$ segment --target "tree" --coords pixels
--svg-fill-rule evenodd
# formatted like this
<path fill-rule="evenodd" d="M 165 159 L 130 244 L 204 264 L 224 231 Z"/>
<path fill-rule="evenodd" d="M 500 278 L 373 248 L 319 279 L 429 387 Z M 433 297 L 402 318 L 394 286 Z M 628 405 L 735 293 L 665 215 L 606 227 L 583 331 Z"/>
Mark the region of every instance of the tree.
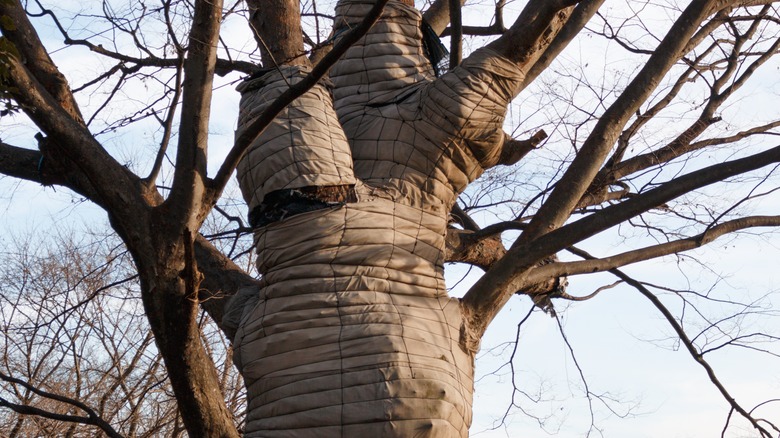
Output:
<path fill-rule="evenodd" d="M 0 277 L 1 302 L 0 323 L 3 331 L 0 376 L 5 393 L 0 405 L 12 408 L 0 411 L 0 423 L 7 437 L 48 436 L 94 436 L 96 424 L 111 436 L 182 436 L 184 431 L 160 356 L 155 350 L 152 335 L 146 323 L 137 288 L 138 284 L 126 251 L 115 236 L 83 236 L 78 240 L 72 235 L 53 235 L 46 242 L 37 242 L 34 236 L 8 242 L 2 249 L 4 263 Z M 221 386 L 233 416 L 240 419 L 243 411 L 243 390 L 221 337 L 201 318 L 201 333 L 219 370 Z"/>
<path fill-rule="evenodd" d="M 738 207 L 748 204 L 773 173 L 756 173 L 780 161 L 780 148 L 750 140 L 773 133 L 780 121 L 767 119 L 738 130 L 720 126 L 724 107 L 779 50 L 775 2 L 697 0 L 682 8 L 670 7 L 674 22 L 660 34 L 649 26 L 633 31 L 642 18 L 622 22 L 599 10 L 602 1 L 529 1 L 509 29 L 504 28 L 500 1 L 492 27 L 475 29 L 460 24 L 460 3 L 435 2 L 426 10 L 427 31 L 413 7 L 397 2 L 342 1 L 337 5 L 333 36 L 323 43 L 302 29 L 299 3 L 249 0 L 247 10 L 220 2 L 162 2 L 160 6 L 106 4 L 86 35 L 77 33 L 81 12 L 68 16 L 40 3 L 0 2 L 2 96 L 6 114 L 24 114 L 39 130 L 37 150 L 1 143 L 0 170 L 4 175 L 68 188 L 101 207 L 132 257 L 138 275 L 144 312 L 165 365 L 185 428 L 193 436 L 235 436 L 239 434 L 223 396 L 214 363 L 201 340 L 198 313 L 201 308 L 236 341 L 237 362 L 249 388 L 246 434 L 358 433 L 465 437 L 470 421 L 473 357 L 487 326 L 515 293 L 530 295 L 538 306 L 553 314 L 552 298 L 575 299 L 563 291 L 561 277 L 608 271 L 640 290 L 662 310 L 693 357 L 703 365 L 731 408 L 767 437 L 778 427 L 732 398 L 703 356 L 713 349 L 700 346 L 646 286 L 618 271 L 621 266 L 697 248 L 729 233 L 779 225 L 778 216 L 743 215 Z M 510 101 L 542 75 L 586 26 L 644 60 L 627 82 L 595 93 L 601 100 L 591 108 L 548 121 L 568 126 L 571 157 L 558 161 L 555 174 L 538 184 L 510 219 L 481 227 L 469 216 L 481 203 L 456 205 L 456 196 L 489 167 L 515 164 L 547 136 L 542 131 L 520 141 L 501 130 Z M 258 283 L 198 233 L 240 162 L 239 177 L 252 213 L 262 278 Z M 208 173 L 209 124 L 216 75 L 249 74 L 236 141 L 212 177 Z M 54 24 L 68 48 L 84 48 L 111 65 L 72 91 L 73 78 L 56 67 L 31 18 Z M 123 164 L 111 152 L 105 134 L 153 118 L 159 123 L 158 147 L 147 169 Z M 662 240 L 615 254 L 594 256 L 575 247 L 585 239 L 636 220 Z M 755 191 L 719 207 L 689 205 L 683 213 L 669 204 L 682 197 L 760 174 Z M 447 298 L 442 276 L 444 260 L 470 263 L 487 271 L 461 299 Z M 261 54 L 263 71 L 238 47 L 225 43 L 239 15 L 247 20 Z M 453 34 L 449 71 L 436 78 L 429 58 L 434 42 L 423 33 Z M 665 116 L 694 92 L 704 93 L 668 134 L 652 135 Z M 117 99 L 135 80 L 146 85 L 150 97 L 117 117 Z M 462 33 L 494 33 L 501 35 L 461 61 L 459 45 Z M 264 159 L 271 147 L 303 162 L 289 177 Z M 106 96 L 87 118 L 77 95 L 96 98 Z M 678 222 L 659 226 L 647 218 L 664 210 Z M 310 136 L 323 138 L 331 153 L 318 156 Z M 757 336 L 727 338 L 724 346 L 755 341 Z M 582 260 L 559 261 L 554 254 L 566 249 Z M 332 100 L 321 79 L 329 71 L 334 84 Z M 314 3 L 306 5 L 320 31 L 321 17 Z M 501 233 L 520 230 L 506 249 Z M 292 185 L 267 183 L 277 176 Z"/>

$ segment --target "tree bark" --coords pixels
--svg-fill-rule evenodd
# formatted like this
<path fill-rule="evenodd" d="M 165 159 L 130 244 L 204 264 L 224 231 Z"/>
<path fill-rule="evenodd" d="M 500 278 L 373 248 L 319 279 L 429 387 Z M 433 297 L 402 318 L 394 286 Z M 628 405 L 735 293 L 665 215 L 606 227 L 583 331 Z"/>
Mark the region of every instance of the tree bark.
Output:
<path fill-rule="evenodd" d="M 148 255 L 134 254 L 141 278 L 142 300 L 158 348 L 163 358 L 185 427 L 191 436 L 226 437 L 239 437 L 232 417 L 225 404 L 215 366 L 202 344 L 198 322 L 199 300 L 196 292 L 188 289 L 182 274 L 186 263 L 183 244 L 174 245 L 175 252 L 160 254 L 163 260 L 155 260 L 148 263 Z"/>
<path fill-rule="evenodd" d="M 309 65 L 308 59 L 305 55 L 303 48 L 303 31 L 301 27 L 300 10 L 300 4 L 298 0 L 247 0 L 250 12 L 250 25 L 261 52 L 264 68 L 272 68 L 282 65 Z"/>

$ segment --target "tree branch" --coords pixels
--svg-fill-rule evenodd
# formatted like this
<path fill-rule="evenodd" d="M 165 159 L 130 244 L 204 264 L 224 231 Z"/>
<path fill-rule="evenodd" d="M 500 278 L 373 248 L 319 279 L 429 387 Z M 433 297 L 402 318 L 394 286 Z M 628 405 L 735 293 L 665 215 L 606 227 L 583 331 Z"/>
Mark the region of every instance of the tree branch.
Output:
<path fill-rule="evenodd" d="M 780 216 L 753 216 L 733 220 L 714 226 L 695 236 L 664 243 L 601 258 L 588 257 L 586 261 L 566 262 L 559 262 L 539 267 L 530 272 L 527 277 L 530 282 L 540 281 L 550 277 L 565 276 L 601 272 L 638 262 L 687 251 L 706 245 L 726 234 L 745 229 L 759 227 L 780 227 Z M 566 249 L 580 256 L 580 251 L 570 247 Z"/>
<path fill-rule="evenodd" d="M 36 78 L 50 95 L 57 101 L 58 106 L 65 110 L 77 123 L 84 125 L 84 120 L 66 79 L 57 68 L 45 49 L 19 0 L 0 1 L 0 17 L 4 18 L 0 24 L 1 32 L 17 49 L 32 77 Z"/>
<path fill-rule="evenodd" d="M 450 8 L 451 0 L 435 0 L 423 15 L 423 18 L 434 31 L 437 34 L 441 35 L 449 23 L 450 19 Z M 465 0 L 460 1 L 461 7 L 465 2 Z"/>
<path fill-rule="evenodd" d="M 104 420 L 93 410 L 80 401 L 60 395 L 44 391 L 24 381 L 12 377 L 0 372 L 0 379 L 7 382 L 19 385 L 39 396 L 72 406 L 85 412 L 87 417 L 59 414 L 28 406 L 12 403 L 0 397 L 0 406 L 8 407 L 16 412 L 28 415 L 35 415 L 60 421 L 72 422 L 97 426 L 110 437 L 115 438 L 122 438 L 122 436 L 109 424 Z"/>
<path fill-rule="evenodd" d="M 178 102 L 182 92 L 182 85 L 183 65 L 180 64 L 176 71 L 176 75 L 174 89 L 174 94 L 171 99 L 167 114 L 163 123 L 163 137 L 160 143 L 160 146 L 149 174 L 144 180 L 149 187 L 154 186 L 163 164 L 174 127 L 173 126 L 175 120 L 176 110 L 178 106 Z M 182 62 L 184 54 L 182 53 Z"/>
<path fill-rule="evenodd" d="M 539 130 L 534 135 L 527 139 L 521 140 L 516 140 L 507 134 L 505 132 L 505 138 L 504 143 L 501 149 L 501 153 L 496 164 L 503 165 L 509 165 L 516 164 L 532 150 L 536 149 L 542 141 L 546 139 L 548 135 L 544 130 Z"/>
<path fill-rule="evenodd" d="M 195 255 L 198 268 L 205 275 L 200 284 L 199 297 L 200 305 L 211 317 L 224 332 L 225 330 L 221 323 L 225 303 L 239 288 L 258 284 L 257 280 L 247 274 L 230 259 L 223 254 L 202 236 L 197 235 L 194 243 Z M 53 184 L 70 186 L 75 184 L 67 184 L 49 177 L 46 172 L 51 164 L 47 164 L 41 171 L 37 170 L 43 156 L 39 151 L 21 148 L 0 142 L 0 173 L 13 177 L 48 185 Z M 96 195 L 89 191 L 79 193 L 89 198 Z M 63 173 L 55 171 L 54 175 L 59 178 Z M 83 181 L 76 185 L 81 186 L 87 183 Z"/>
<path fill-rule="evenodd" d="M 637 130 L 671 102 L 672 98 L 677 94 L 703 57 L 715 48 L 716 44 L 712 45 L 693 61 L 687 61 L 690 66 L 686 72 L 681 75 L 670 92 L 660 101 L 649 110 L 637 117 L 632 126 L 621 134 L 618 149 L 609 161 L 596 177 L 580 205 L 588 205 L 594 203 L 586 197 L 602 190 L 605 186 L 626 176 L 655 165 L 667 162 L 685 154 L 713 145 L 737 141 L 752 135 L 765 132 L 780 125 L 779 121 L 756 127 L 722 139 L 714 139 L 691 142 L 703 133 L 705 129 L 721 119 L 714 116 L 717 109 L 735 92 L 744 84 L 746 80 L 780 48 L 780 40 L 776 40 L 769 48 L 743 71 L 741 75 L 726 88 L 721 90 L 740 66 L 738 60 L 742 54 L 742 46 L 755 32 L 768 8 L 764 8 L 745 33 L 737 38 L 728 61 L 728 66 L 711 87 L 711 95 L 697 120 L 669 144 L 654 151 L 633 157 L 621 162 L 623 153 L 627 147 L 629 140 Z M 721 20 L 725 19 L 721 13 Z"/>
<path fill-rule="evenodd" d="M 649 300 L 663 315 L 666 320 L 670 324 L 693 359 L 704 368 L 710 380 L 733 410 L 735 410 L 751 423 L 755 429 L 759 431 L 762 437 L 767 438 L 772 438 L 772 435 L 738 403 L 719 380 L 710 364 L 704 359 L 704 355 L 699 352 L 682 327 L 671 313 L 655 295 L 639 282 L 617 269 L 611 269 L 608 271 L 633 287 Z M 582 253 L 583 256 L 588 253 Z"/>
<path fill-rule="evenodd" d="M 506 254 L 506 250 L 499 236 L 484 237 L 477 233 L 471 231 L 449 228 L 447 231 L 445 251 L 445 261 L 451 262 L 465 263 L 476 266 L 486 271 Z"/>
<path fill-rule="evenodd" d="M 461 26 L 463 35 L 480 36 L 485 36 L 502 35 L 508 30 L 504 25 L 503 11 L 506 4 L 506 0 L 497 0 L 494 12 L 493 23 L 488 26 Z M 452 35 L 453 27 L 441 28 L 444 30 L 439 30 L 439 26 L 446 26 L 447 22 L 445 17 L 439 17 L 440 12 L 439 8 L 445 11 L 444 14 L 449 10 L 441 8 L 442 2 L 436 1 L 428 10 L 424 15 L 426 22 L 434 22 L 438 25 L 432 27 L 436 33 L 443 37 Z M 465 2 L 460 2 L 461 7 L 465 5 Z M 448 9 L 451 3 L 447 4 Z"/>
<path fill-rule="evenodd" d="M 165 223 L 171 227 L 170 236 L 178 239 L 185 229 L 198 230 L 213 205 L 207 201 L 208 207 L 202 208 L 206 194 L 208 131 L 212 97 L 213 80 L 222 11 L 222 0 L 200 0 L 195 2 L 195 10 L 190 32 L 188 54 L 184 64 L 184 81 L 182 85 L 182 108 L 174 178 L 170 195 L 162 207 L 167 211 Z"/>
<path fill-rule="evenodd" d="M 158 57 L 136 39 L 136 43 L 139 49 L 146 53 L 147 57 L 141 58 L 110 50 L 101 44 L 96 45 L 85 39 L 73 39 L 51 10 L 43 8 L 40 2 L 35 1 L 43 10 L 35 16 L 49 15 L 62 35 L 64 44 L 74 46 L 82 46 L 94 53 L 128 64 L 133 64 L 135 69 L 143 67 L 175 68 L 180 65 L 179 58 Z M 234 71 L 251 74 L 257 70 L 257 66 L 253 63 L 245 61 L 217 58 L 215 70 L 217 75 L 224 76 Z M 163 7 L 168 35 L 177 51 L 182 49 L 171 26 L 170 9 L 170 1 L 163 1 Z"/>
<path fill-rule="evenodd" d="M 272 68 L 283 64 L 290 65 L 308 65 L 309 61 L 304 55 L 303 32 L 301 24 L 299 0 L 247 0 L 250 13 L 250 24 L 254 36 L 260 48 L 264 68 Z"/>
<path fill-rule="evenodd" d="M 21 148 L 4 143 L 0 140 L 0 174 L 35 182 L 42 183 L 42 178 L 39 166 L 42 165 L 42 154 L 38 151 Z"/>
<path fill-rule="evenodd" d="M 259 285 L 258 281 L 246 273 L 202 236 L 198 235 L 195 240 L 194 250 L 198 268 L 203 274 L 198 297 L 201 306 L 217 324 L 223 332 L 231 338 L 231 331 L 223 326 L 222 321 L 226 303 L 240 288 Z"/>
<path fill-rule="evenodd" d="M 514 247 L 525 244 L 561 226 L 568 218 L 593 180 L 609 152 L 620 134 L 622 128 L 657 86 L 663 77 L 684 54 L 689 41 L 704 20 L 720 2 L 714 0 L 694 0 L 682 13 L 645 65 L 633 79 L 626 89 L 604 113 L 582 146 L 579 152 L 548 198 L 531 221 L 528 228 L 514 243 Z"/>
<path fill-rule="evenodd" d="M 743 158 L 707 167 L 671 180 L 650 191 L 640 194 L 550 232 L 529 243 L 513 246 L 503 258 L 494 264 L 492 269 L 479 279 L 463 297 L 462 302 L 474 331 L 481 336 L 487 326 L 515 291 L 523 289 L 533 283 L 528 280 L 529 271 L 542 259 L 587 238 L 691 191 L 780 161 L 780 145 L 766 151 Z"/>
<path fill-rule="evenodd" d="M 508 29 L 495 24 L 495 23 L 489 26 L 468 26 L 466 25 L 462 26 L 462 35 L 477 36 L 488 36 L 503 35 Z M 446 37 L 450 36 L 452 32 L 452 28 L 448 27 L 441 33 L 440 37 Z"/>
<path fill-rule="evenodd" d="M 532 83 L 552 62 L 582 30 L 589 21 L 597 12 L 605 0 L 583 0 L 577 5 L 569 18 L 551 43 L 540 57 L 529 70 L 526 76 L 525 85 Z"/>
<path fill-rule="evenodd" d="M 110 211 L 127 211 L 144 204 L 140 197 L 135 204 L 129 199 L 138 193 L 133 189 L 139 179 L 109 155 L 87 130 L 85 126 L 75 119 L 59 105 L 36 78 L 32 77 L 20 60 L 11 54 L 4 53 L 6 64 L 9 69 L 9 77 L 18 91 L 14 93 L 14 98 L 23 108 L 32 121 L 47 134 L 48 138 L 39 137 L 39 144 L 44 157 L 43 167 L 50 161 L 54 162 L 53 169 L 64 169 L 69 174 L 80 173 L 76 178 L 65 178 L 61 176 L 54 176 L 54 181 L 64 184 L 78 192 L 91 192 L 95 196 L 90 199 Z M 88 186 L 71 186 L 74 182 L 88 181 Z"/>
<path fill-rule="evenodd" d="M 450 50 L 449 69 L 453 69 L 459 65 L 462 59 L 462 44 L 463 32 L 461 8 L 462 5 L 461 0 L 449 0 L 450 32 Z"/>
<path fill-rule="evenodd" d="M 625 129 L 621 133 L 617 141 L 617 145 L 614 152 L 597 175 L 578 206 L 579 207 L 600 203 L 598 199 L 599 195 L 606 191 L 610 181 L 619 179 L 619 177 L 609 177 L 609 173 L 614 171 L 615 167 L 621 163 L 632 139 L 640 129 L 670 104 L 679 93 L 685 84 L 689 82 L 691 78 L 697 71 L 690 65 L 677 79 L 669 91 L 651 107 L 643 113 L 637 113 L 636 119 Z M 712 44 L 691 62 L 689 64 L 696 64 L 716 48 L 717 44 Z"/>
<path fill-rule="evenodd" d="M 526 6 L 508 31 L 487 46 L 515 63 L 525 72 L 539 59 L 555 38 L 568 20 L 578 0 L 532 0 Z"/>

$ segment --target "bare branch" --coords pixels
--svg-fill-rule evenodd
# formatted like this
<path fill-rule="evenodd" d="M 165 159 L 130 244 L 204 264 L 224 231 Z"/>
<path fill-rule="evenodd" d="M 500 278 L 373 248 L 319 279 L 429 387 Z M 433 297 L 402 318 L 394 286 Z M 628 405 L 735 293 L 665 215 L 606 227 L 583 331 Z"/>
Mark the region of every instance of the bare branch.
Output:
<path fill-rule="evenodd" d="M 606 257 L 589 259 L 584 261 L 570 262 L 560 262 L 540 267 L 528 274 L 529 281 L 539 281 L 552 276 L 573 275 L 606 271 L 630 264 L 691 250 L 705 245 L 726 234 L 750 228 L 761 227 L 780 227 L 780 216 L 752 216 L 725 222 L 711 227 L 701 234 L 687 238 L 651 246 Z M 568 248 L 572 252 L 579 255 L 579 250 Z"/>
<path fill-rule="evenodd" d="M 185 229 L 197 230 L 212 207 L 208 201 L 208 208 L 202 208 L 203 198 L 206 193 L 208 130 L 210 116 L 214 71 L 222 11 L 222 0 L 197 0 L 195 4 L 195 9 L 192 28 L 190 32 L 188 54 L 184 64 L 184 81 L 182 85 L 182 110 L 174 178 L 170 194 L 164 205 L 169 212 L 166 218 L 166 224 L 172 227 L 171 231 L 172 235 L 180 236 Z"/>
<path fill-rule="evenodd" d="M 679 78 L 670 92 L 652 108 L 637 118 L 630 128 L 620 135 L 618 149 L 607 164 L 594 179 L 593 184 L 585 198 L 581 201 L 580 206 L 600 202 L 593 195 L 604 189 L 605 185 L 631 174 L 658 164 L 665 163 L 685 154 L 713 145 L 734 142 L 759 133 L 764 133 L 778 126 L 778 122 L 769 123 L 725 138 L 704 140 L 697 142 L 692 142 L 708 127 L 721 119 L 714 116 L 716 110 L 744 84 L 746 80 L 780 48 L 780 40 L 778 40 L 742 72 L 739 78 L 735 80 L 726 89 L 721 89 L 733 75 L 739 67 L 738 61 L 742 55 L 742 47 L 747 40 L 752 37 L 766 12 L 766 8 L 751 24 L 750 28 L 735 42 L 726 68 L 711 86 L 711 97 L 707 101 L 698 119 L 687 129 L 667 145 L 654 151 L 633 157 L 623 162 L 620 161 L 628 145 L 629 140 L 641 125 L 645 123 L 671 102 L 672 97 L 678 93 L 690 74 L 695 70 L 699 60 L 716 47 L 716 43 L 712 45 L 693 61 L 688 63 L 692 66 Z"/>
<path fill-rule="evenodd" d="M 591 431 L 596 429 L 600 434 L 601 430 L 597 428 L 595 420 L 593 402 L 593 397 L 594 395 L 591 391 L 587 380 L 577 358 L 573 348 L 564 330 L 559 316 L 555 315 L 555 319 L 561 336 L 578 373 L 578 374 L 583 385 L 585 394 L 588 404 L 590 416 L 590 423 L 588 431 L 588 437 Z"/>
<path fill-rule="evenodd" d="M 480 335 L 513 293 L 533 283 L 528 280 L 528 273 L 531 268 L 545 257 L 653 208 L 663 204 L 685 193 L 764 166 L 780 161 L 780 145 L 767 151 L 743 158 L 711 166 L 671 180 L 652 190 L 628 199 L 620 204 L 607 207 L 598 212 L 550 232 L 529 244 L 513 246 L 507 254 L 494 265 L 492 269 L 476 282 L 463 298 L 462 303 L 468 310 L 474 329 Z"/>
<path fill-rule="evenodd" d="M 450 8 L 451 0 L 435 0 L 423 15 L 423 19 L 430 25 L 434 32 L 441 35 L 449 23 L 450 17 Z M 462 6 L 466 1 L 461 1 Z"/>
<path fill-rule="evenodd" d="M 40 147 L 46 161 L 51 160 L 55 162 L 55 168 L 63 168 L 81 173 L 82 178 L 56 179 L 57 183 L 71 183 L 87 180 L 92 184 L 88 186 L 76 186 L 71 188 L 79 192 L 90 191 L 96 195 L 92 200 L 110 210 L 115 209 L 131 211 L 144 203 L 129 205 L 134 192 L 131 188 L 135 185 L 137 178 L 108 154 L 87 130 L 80 118 L 76 119 L 53 98 L 39 80 L 35 78 L 16 54 L 2 53 L 9 71 L 8 79 L 13 82 L 15 88 L 14 97 L 33 121 L 50 137 L 46 140 L 41 139 Z"/>
<path fill-rule="evenodd" d="M 547 134 L 544 130 L 540 130 L 528 139 L 520 140 L 515 140 L 505 133 L 505 138 L 504 143 L 501 149 L 501 153 L 497 164 L 504 165 L 511 165 L 518 162 L 532 150 L 537 148 L 541 142 L 547 138 Z"/>
<path fill-rule="evenodd" d="M 52 11 L 43 7 L 40 1 L 35 2 L 41 9 L 40 13 L 30 14 L 36 16 L 47 15 L 52 19 L 60 32 L 66 45 L 82 46 L 96 54 L 119 61 L 123 64 L 131 64 L 135 70 L 144 67 L 177 68 L 180 64 L 179 57 L 173 58 L 162 57 L 154 54 L 133 35 L 137 48 L 148 55 L 147 57 L 137 57 L 111 50 L 100 44 L 95 44 L 85 39 L 74 39 Z M 257 66 L 251 62 L 217 58 L 215 69 L 216 74 L 223 76 L 234 71 L 251 74 L 257 70 Z M 166 23 L 168 34 L 178 51 L 182 48 L 171 26 L 170 11 L 170 1 L 163 1 L 163 11 L 166 18 Z M 118 23 L 113 25 L 119 27 Z"/>
<path fill-rule="evenodd" d="M 174 94 L 171 99 L 171 103 L 168 109 L 167 115 L 163 124 L 163 128 L 164 132 L 158 152 L 149 174 L 145 179 L 146 184 L 150 187 L 154 185 L 161 170 L 170 141 L 173 129 L 178 102 L 182 91 L 182 85 L 183 65 L 180 65 L 176 73 L 176 82 L 174 88 Z M 180 59 L 183 63 L 183 58 Z"/>
<path fill-rule="evenodd" d="M 577 2 L 576 0 L 559 0 L 557 1 L 532 1 L 528 3 L 514 23 L 507 32 L 487 46 L 516 63 L 522 71 L 527 72 L 550 45 L 568 20 Z"/>
<path fill-rule="evenodd" d="M 458 262 L 465 263 L 477 266 L 486 271 L 507 253 L 499 236 L 487 237 L 483 237 L 472 231 L 461 230 L 450 228 L 447 232 L 445 258 L 449 262 Z"/>
<path fill-rule="evenodd" d="M 41 161 L 43 157 L 39 151 L 32 150 L 16 147 L 0 141 L 0 174 L 23 179 L 30 181 L 42 183 L 43 179 L 39 167 L 42 163 Z"/>
<path fill-rule="evenodd" d="M 0 17 L 6 18 L 0 26 L 3 34 L 17 49 L 32 77 L 36 78 L 56 101 L 58 106 L 65 110 L 77 123 L 83 125 L 84 121 L 73 95 L 65 78 L 56 67 L 40 40 L 37 33 L 30 22 L 19 0 L 10 0 L 0 3 Z"/>
<path fill-rule="evenodd" d="M 710 380 L 719 391 L 731 408 L 739 413 L 752 424 L 755 429 L 759 431 L 762 437 L 768 438 L 772 438 L 772 434 L 765 429 L 756 419 L 739 404 L 720 381 L 716 375 L 714 370 L 708 362 L 704 359 L 704 355 L 700 353 L 672 314 L 655 295 L 639 282 L 617 269 L 612 269 L 610 272 L 633 287 L 649 300 L 663 315 L 666 320 L 670 324 L 693 359 L 704 368 Z"/>
<path fill-rule="evenodd" d="M 540 208 L 527 229 L 513 245 L 515 247 L 525 244 L 561 226 L 568 218 L 593 180 L 624 126 L 639 107 L 650 95 L 660 82 L 663 77 L 684 54 L 689 41 L 701 24 L 720 2 L 713 0 L 698 0 L 690 3 L 678 19 L 645 65 L 634 78 L 625 90 L 603 114 L 582 146 L 579 152 L 544 204 Z"/>
<path fill-rule="evenodd" d="M 579 3 L 574 10 L 566 23 L 551 43 L 540 57 L 529 70 L 526 76 L 525 85 L 529 84 L 535 80 L 569 44 L 581 31 L 590 20 L 597 12 L 605 0 L 584 0 Z"/>
<path fill-rule="evenodd" d="M 57 420 L 92 425 L 99 427 L 104 433 L 113 438 L 123 438 L 111 425 L 106 422 L 89 407 L 77 400 L 71 398 L 41 390 L 26 382 L 12 377 L 0 372 L 0 378 L 4 381 L 19 385 L 32 392 L 40 396 L 73 406 L 85 412 L 87 416 L 83 417 L 72 415 L 66 415 L 54 413 L 28 406 L 12 403 L 0 397 L 0 406 L 7 407 L 19 413 L 30 415 L 36 415 Z"/>
<path fill-rule="evenodd" d="M 232 331 L 226 329 L 222 323 L 222 320 L 227 299 L 234 295 L 241 287 L 256 286 L 258 281 L 246 273 L 231 260 L 223 254 L 204 238 L 198 234 L 195 240 L 195 255 L 198 268 L 204 275 L 200 285 L 198 300 L 200 305 L 226 334 L 230 335 Z"/>
<path fill-rule="evenodd" d="M 462 59 L 462 46 L 463 32 L 461 8 L 461 0 L 449 0 L 450 28 L 450 53 L 449 68 L 452 69 L 459 65 Z"/>

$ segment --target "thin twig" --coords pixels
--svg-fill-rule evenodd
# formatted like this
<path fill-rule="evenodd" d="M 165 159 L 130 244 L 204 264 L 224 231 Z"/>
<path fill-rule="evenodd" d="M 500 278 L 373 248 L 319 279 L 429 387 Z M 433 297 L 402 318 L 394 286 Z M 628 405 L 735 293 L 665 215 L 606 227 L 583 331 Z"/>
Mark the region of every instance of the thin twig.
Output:
<path fill-rule="evenodd" d="M 97 426 L 111 438 L 124 438 L 111 425 L 104 420 L 93 410 L 80 401 L 60 395 L 44 391 L 24 381 L 4 374 L 0 371 L 0 379 L 13 384 L 19 385 L 39 396 L 73 406 L 85 412 L 87 417 L 54 413 L 30 406 L 21 405 L 10 402 L 4 398 L 0 398 L 0 406 L 5 406 L 16 412 L 23 414 L 34 415 L 58 420 Z"/>
<path fill-rule="evenodd" d="M 686 334 L 683 328 L 664 304 L 660 300 L 660 299 L 639 282 L 618 269 L 612 269 L 608 271 L 633 287 L 649 300 L 663 315 L 666 320 L 670 324 L 685 347 L 693 359 L 705 369 L 710 380 L 719 391 L 730 406 L 752 424 L 754 428 L 758 430 L 763 438 L 772 438 L 771 433 L 761 426 L 756 419 L 739 404 L 720 381 L 716 375 L 713 369 Z"/>

